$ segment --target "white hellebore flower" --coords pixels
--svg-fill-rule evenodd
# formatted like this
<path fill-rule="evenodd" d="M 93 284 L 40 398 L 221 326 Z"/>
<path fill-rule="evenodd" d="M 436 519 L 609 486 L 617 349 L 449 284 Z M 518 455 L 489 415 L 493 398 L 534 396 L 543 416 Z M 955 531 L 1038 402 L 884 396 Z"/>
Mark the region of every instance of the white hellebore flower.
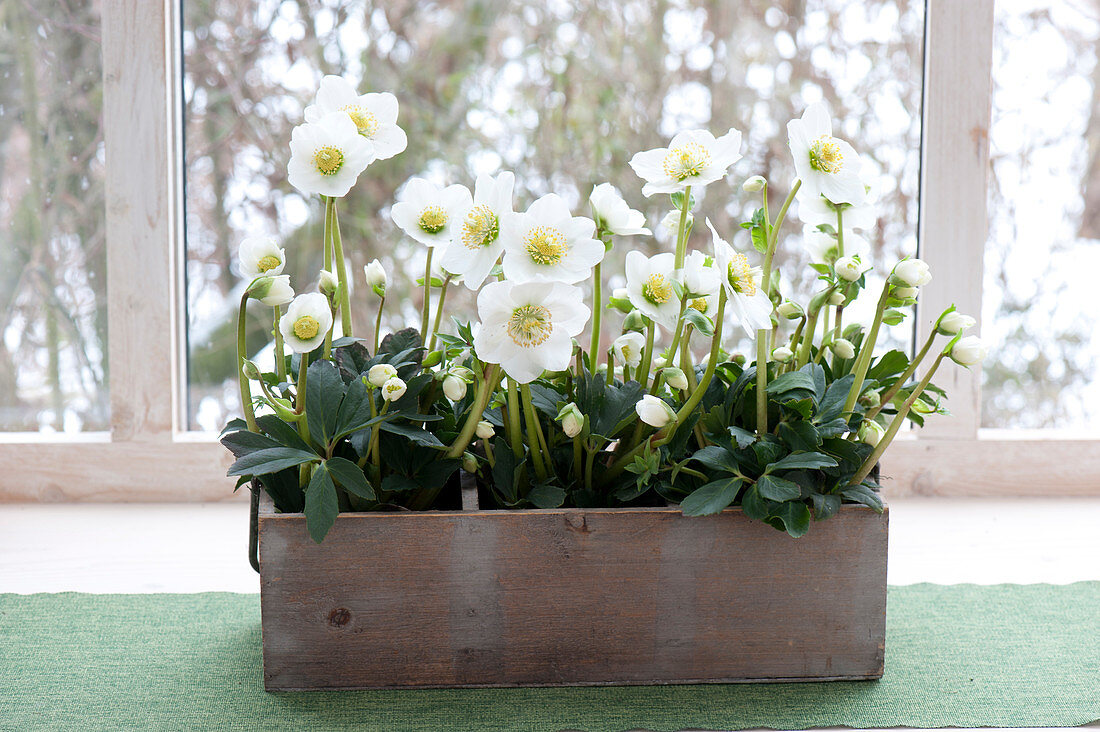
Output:
<path fill-rule="evenodd" d="M 929 266 L 923 260 L 915 258 L 901 260 L 893 269 L 893 276 L 902 286 L 911 287 L 921 287 L 929 283 L 932 278 Z"/>
<path fill-rule="evenodd" d="M 862 275 L 863 269 L 858 259 L 846 256 L 835 261 L 834 268 L 836 273 L 839 278 L 849 282 L 857 281 Z"/>
<path fill-rule="evenodd" d="M 378 259 L 374 259 L 368 264 L 364 266 L 364 274 L 367 285 L 372 288 L 379 287 L 384 289 L 387 283 L 387 276 L 384 268 L 381 264 Z"/>
<path fill-rule="evenodd" d="M 713 318 L 717 307 L 717 297 L 721 284 L 721 276 L 712 259 L 700 251 L 692 251 L 686 256 L 682 275 L 682 279 L 688 299 L 687 306 Z"/>
<path fill-rule="evenodd" d="M 481 326 L 474 338 L 474 347 L 479 358 L 486 362 L 500 365 L 509 378 L 520 384 L 530 383 L 545 370 L 560 371 L 568 368 L 573 348 L 573 338 L 582 331 L 590 315 L 579 288 L 558 282 L 535 282 L 520 284 L 501 280 L 486 285 L 478 295 L 477 305 Z"/>
<path fill-rule="evenodd" d="M 596 185 L 591 194 L 589 200 L 597 226 L 618 236 L 641 235 L 650 235 L 651 231 L 645 227 L 645 217 L 642 212 L 631 209 L 619 192 L 609 182 Z"/>
<path fill-rule="evenodd" d="M 556 194 L 547 194 L 534 202 L 525 213 L 510 213 L 501 220 L 501 237 L 504 242 L 503 272 L 507 279 L 517 283 L 553 281 L 571 284 L 588 278 L 594 265 L 602 260 L 606 252 L 605 245 L 593 238 L 596 224 L 589 218 L 572 216 L 565 201 Z"/>
<path fill-rule="evenodd" d="M 288 181 L 303 194 L 316 194 L 337 197 L 345 196 L 356 181 L 358 176 L 375 158 L 374 144 L 358 134 L 355 125 L 347 115 L 341 112 L 334 112 L 320 118 L 316 122 L 299 125 L 293 129 L 290 143 L 291 157 L 288 163 Z"/>
<path fill-rule="evenodd" d="M 249 293 L 251 297 L 270 307 L 282 306 L 292 301 L 294 297 L 294 293 L 290 283 L 289 275 L 278 275 L 259 278 L 249 287 Z"/>
<path fill-rule="evenodd" d="M 376 387 L 382 387 L 388 380 L 397 376 L 397 371 L 395 367 L 390 364 L 377 364 L 368 370 L 368 379 L 371 384 Z"/>
<path fill-rule="evenodd" d="M 857 205 L 845 204 L 834 205 L 821 194 L 803 194 L 804 189 L 800 189 L 799 194 L 796 198 L 798 202 L 798 217 L 804 224 L 814 227 L 827 224 L 835 229 L 837 224 L 837 207 L 842 210 L 841 220 L 846 231 L 850 229 L 866 230 L 874 227 L 877 221 L 877 214 L 875 208 L 867 203 Z"/>
<path fill-rule="evenodd" d="M 443 378 L 443 391 L 446 397 L 453 402 L 457 402 L 463 399 L 466 395 L 468 389 L 466 381 L 460 377 L 453 374 L 449 374 Z"/>
<path fill-rule="evenodd" d="M 967 367 L 978 364 L 985 359 L 988 354 L 988 349 L 978 336 L 966 336 L 957 341 L 952 348 L 949 354 L 950 358 L 958 364 Z"/>
<path fill-rule="evenodd" d="M 398 101 L 392 93 L 370 93 L 359 95 L 352 84 L 338 76 L 328 75 L 322 78 L 314 104 L 305 108 L 304 115 L 306 122 L 315 122 L 330 112 L 342 112 L 350 118 L 360 135 L 373 143 L 376 160 L 388 159 L 405 150 L 407 145 L 406 133 L 396 124 L 399 110 Z"/>
<path fill-rule="evenodd" d="M 285 265 L 285 250 L 279 247 L 276 239 L 269 237 L 249 237 L 240 242 L 238 253 L 241 275 L 244 279 L 250 280 L 263 275 L 275 276 L 281 274 Z"/>
<path fill-rule="evenodd" d="M 761 288 L 762 270 L 758 267 L 751 267 L 746 255 L 733 249 L 726 241 L 721 238 L 708 218 L 706 222 L 712 233 L 715 250 L 715 263 L 730 306 L 737 316 L 740 323 L 748 332 L 751 337 L 755 337 L 757 330 L 770 328 L 772 304 Z"/>
<path fill-rule="evenodd" d="M 494 426 L 489 422 L 485 420 L 480 420 L 476 426 L 475 431 L 477 438 L 485 440 L 493 437 L 495 433 Z"/>
<path fill-rule="evenodd" d="M 640 332 L 630 332 L 617 337 L 613 343 L 613 352 L 616 359 L 626 366 L 634 369 L 639 366 L 646 339 Z"/>
<path fill-rule="evenodd" d="M 808 106 L 800 119 L 788 121 L 788 139 L 798 177 L 802 182 L 801 188 L 807 196 L 822 195 L 834 204 L 846 203 L 860 204 L 866 196 L 866 189 L 860 176 L 861 160 L 850 144 L 843 140 L 833 137 L 830 116 L 824 104 L 819 102 Z"/>
<path fill-rule="evenodd" d="M 788 363 L 794 356 L 793 351 L 787 346 L 780 346 L 773 349 L 771 355 L 774 360 L 780 363 Z"/>
<path fill-rule="evenodd" d="M 475 185 L 472 207 L 462 215 L 460 223 L 456 221 L 452 243 L 441 256 L 440 265 L 447 271 L 463 277 L 467 289 L 477 291 L 499 259 L 504 243 L 500 236 L 501 219 L 512 212 L 512 198 L 515 178 L 511 172 L 502 172 L 494 178 L 487 175 L 478 176 Z"/>
<path fill-rule="evenodd" d="M 641 192 L 647 197 L 657 193 L 672 193 L 683 190 L 687 187 L 701 188 L 725 176 L 729 167 L 740 159 L 741 133 L 731 128 L 726 135 L 716 139 L 709 131 L 703 130 L 684 131 L 677 134 L 666 148 L 659 148 L 635 154 L 629 163 L 638 176 L 647 181 Z"/>
<path fill-rule="evenodd" d="M 878 445 L 885 433 L 884 427 L 873 421 L 863 422 L 857 433 L 857 438 L 861 441 L 873 447 Z"/>
<path fill-rule="evenodd" d="M 405 394 L 407 387 L 406 382 L 395 375 L 383 383 L 381 387 L 383 399 L 388 402 L 392 402 L 398 400 Z"/>
<path fill-rule="evenodd" d="M 653 395 L 647 394 L 635 404 L 635 410 L 641 420 L 648 425 L 658 428 L 663 427 L 675 419 L 675 413 L 669 405 L 661 399 Z"/>
<path fill-rule="evenodd" d="M 453 238 L 455 228 L 462 225 L 462 218 L 472 206 L 472 196 L 465 186 L 457 184 L 442 188 L 423 178 L 416 177 L 409 180 L 391 208 L 391 218 L 408 236 L 429 247 L 448 242 Z"/>
<path fill-rule="evenodd" d="M 972 317 L 961 313 L 957 311 L 952 311 L 940 319 L 937 329 L 942 335 L 954 336 L 975 326 L 977 321 Z"/>
<path fill-rule="evenodd" d="M 670 240 L 675 241 L 678 235 L 682 211 L 678 210 L 671 210 L 662 219 L 660 223 L 660 229 L 668 236 Z M 693 223 L 693 216 L 691 212 L 687 213 L 687 227 L 691 227 Z"/>
<path fill-rule="evenodd" d="M 327 295 L 332 295 L 337 289 L 339 285 L 338 279 L 332 271 L 321 269 L 319 275 L 318 290 Z"/>
<path fill-rule="evenodd" d="M 329 302 L 326 296 L 320 293 L 308 293 L 300 295 L 293 300 L 280 320 L 279 327 L 286 343 L 295 353 L 308 353 L 320 346 L 331 327 L 333 320 Z"/>
<path fill-rule="evenodd" d="M 679 314 L 680 302 L 676 295 L 673 284 L 677 279 L 678 272 L 674 270 L 675 258 L 674 254 L 666 252 L 648 258 L 636 249 L 627 253 L 625 261 L 625 270 L 627 281 L 627 290 L 630 301 L 639 311 L 667 329 L 674 330 Z"/>
<path fill-rule="evenodd" d="M 562 409 L 558 416 L 564 433 L 570 439 L 575 437 L 581 433 L 584 427 L 584 415 L 580 411 L 576 404 L 571 402 Z"/>
<path fill-rule="evenodd" d="M 804 244 L 814 262 L 830 264 L 836 261 L 839 257 L 839 245 L 836 235 L 819 230 L 816 225 L 805 225 L 803 229 Z M 844 256 L 858 256 L 865 259 L 870 255 L 870 246 L 867 240 L 861 235 L 845 227 L 844 238 Z"/>

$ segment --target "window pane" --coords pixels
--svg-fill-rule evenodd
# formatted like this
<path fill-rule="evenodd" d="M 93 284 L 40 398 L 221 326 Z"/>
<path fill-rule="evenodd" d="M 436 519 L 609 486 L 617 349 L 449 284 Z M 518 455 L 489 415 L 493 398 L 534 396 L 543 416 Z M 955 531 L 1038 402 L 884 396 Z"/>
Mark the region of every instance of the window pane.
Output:
<path fill-rule="evenodd" d="M 98 3 L 5 3 L 0 24 L 0 56 L 3 60 L 0 88 L 0 304 L 3 326 L 0 348 L 0 431 L 88 431 L 108 429 L 109 406 L 106 368 L 105 229 L 103 146 L 101 122 L 102 74 Z"/>
<path fill-rule="evenodd" d="M 658 225 L 669 206 L 667 196 L 641 197 L 641 182 L 626 163 L 635 152 L 661 146 L 680 128 L 705 127 L 720 135 L 732 126 L 744 132 L 743 154 L 730 180 L 707 187 L 690 246 L 708 250 L 710 241 L 703 214 L 742 247 L 748 246 L 738 223 L 748 218 L 759 200 L 739 190 L 742 179 L 763 172 L 773 181 L 772 211 L 778 209 L 793 177 L 784 125 L 809 103 L 823 99 L 832 107 L 838 130 L 864 154 L 880 204 L 878 220 L 865 232 L 878 266 L 916 249 L 923 2 L 881 0 L 852 4 L 837 0 L 810 0 L 791 11 L 745 3 L 672 3 L 628 2 L 547 3 L 542 0 L 462 6 L 411 3 L 398 12 L 388 3 L 248 2 L 241 0 L 186 0 L 184 10 L 191 425 L 216 430 L 237 408 L 233 386 L 234 312 L 240 294 L 234 254 L 242 236 L 260 232 L 282 237 L 295 289 L 311 287 L 320 264 L 320 203 L 302 198 L 286 183 L 289 133 L 312 98 L 322 71 L 364 80 L 361 91 L 395 91 L 401 104 L 400 121 L 410 140 L 406 153 L 370 166 L 343 205 L 341 222 L 352 274 L 361 279 L 362 265 L 377 256 L 391 274 L 387 312 L 391 326 L 419 323 L 414 280 L 423 273 L 424 248 L 401 237 L 387 215 L 396 190 L 414 174 L 470 185 L 476 173 L 512 169 L 517 174 L 516 209 L 552 189 L 583 214 L 591 186 L 608 179 L 647 217 L 659 240 L 637 238 L 617 244 L 604 273 L 619 273 L 628 247 L 653 253 L 670 245 Z M 787 288 L 803 294 L 811 289 L 798 219 L 790 218 L 780 257 Z M 362 327 L 373 315 L 366 287 L 353 292 L 353 309 Z M 261 350 L 271 326 L 257 315 L 249 332 L 250 351 Z M 473 318 L 473 298 L 462 290 L 447 300 L 455 315 Z M 896 343 L 908 343 L 909 328 L 899 327 L 891 334 Z"/>
<path fill-rule="evenodd" d="M 984 367 L 982 426 L 1028 428 L 1100 428 L 1100 332 L 1097 326 L 1096 272 L 1100 271 L 1100 91 L 1097 52 L 1100 42 L 1100 5 L 1072 0 L 1051 2 L 1004 0 L 997 2 L 994 45 L 992 126 L 990 132 L 991 157 L 990 230 L 986 251 L 982 334 L 992 348 Z"/>

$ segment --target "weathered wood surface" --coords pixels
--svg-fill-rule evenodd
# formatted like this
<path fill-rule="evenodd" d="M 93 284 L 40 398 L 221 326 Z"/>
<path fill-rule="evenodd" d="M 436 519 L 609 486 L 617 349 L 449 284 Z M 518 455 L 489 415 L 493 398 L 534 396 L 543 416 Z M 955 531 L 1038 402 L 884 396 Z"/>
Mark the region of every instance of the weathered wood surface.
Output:
<path fill-rule="evenodd" d="M 675 683 L 877 678 L 883 671 L 886 597 L 887 515 L 850 505 L 797 541 L 732 509 L 712 518 L 685 518 L 675 509 L 626 509 L 341 514 L 322 546 L 311 542 L 301 514 L 276 514 L 266 500 L 260 515 L 260 556 L 265 686 L 268 690 Z"/>

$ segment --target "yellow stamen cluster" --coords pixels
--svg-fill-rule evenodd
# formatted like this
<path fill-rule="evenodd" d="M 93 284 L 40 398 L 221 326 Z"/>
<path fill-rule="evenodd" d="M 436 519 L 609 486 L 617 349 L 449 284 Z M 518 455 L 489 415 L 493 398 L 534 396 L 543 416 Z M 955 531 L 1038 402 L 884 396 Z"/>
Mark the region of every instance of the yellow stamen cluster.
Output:
<path fill-rule="evenodd" d="M 832 174 L 838 173 L 843 168 L 843 155 L 840 150 L 840 146 L 832 136 L 821 136 L 812 143 L 809 152 L 811 167 L 815 170 Z"/>
<path fill-rule="evenodd" d="M 314 163 L 318 171 L 323 175 L 328 176 L 336 174 L 340 169 L 344 162 L 344 156 L 341 150 L 333 146 L 325 146 L 318 149 L 314 155 Z"/>
<path fill-rule="evenodd" d="M 664 173 L 675 180 L 682 181 L 688 178 L 700 175 L 702 171 L 710 165 L 711 159 L 710 153 L 701 145 L 697 143 L 689 143 L 680 147 L 670 149 L 666 155 L 663 164 Z"/>
<path fill-rule="evenodd" d="M 296 337 L 304 341 L 308 341 L 314 338 L 318 335 L 320 328 L 320 323 L 312 316 L 307 315 L 299 318 L 293 323 L 293 331 Z"/>
<path fill-rule="evenodd" d="M 474 250 L 490 245 L 496 240 L 499 234 L 499 220 L 489 206 L 483 204 L 475 207 L 469 211 L 463 223 L 461 233 L 459 238 L 463 245 Z"/>
<path fill-rule="evenodd" d="M 419 227 L 427 233 L 432 234 L 438 233 L 444 229 L 448 221 L 448 213 L 440 206 L 428 206 L 421 211 L 418 222 Z"/>
<path fill-rule="evenodd" d="M 340 109 L 347 113 L 357 127 L 359 134 L 369 139 L 373 139 L 377 133 L 380 125 L 375 115 L 359 105 L 347 105 Z"/>
<path fill-rule="evenodd" d="M 261 272 L 266 272 L 276 268 L 281 264 L 279 258 L 273 255 L 265 255 L 264 257 L 260 258 L 256 265 Z"/>
<path fill-rule="evenodd" d="M 549 338 L 553 330 L 551 313 L 546 307 L 538 305 L 524 305 L 514 309 L 508 321 L 507 331 L 514 343 L 521 347 L 532 347 L 540 345 Z"/>
<path fill-rule="evenodd" d="M 568 245 L 565 237 L 558 229 L 551 227 L 538 226 L 531 229 L 524 238 L 525 249 L 533 262 L 542 265 L 557 265 L 568 252 Z"/>
<path fill-rule="evenodd" d="M 654 273 L 649 276 L 642 285 L 642 293 L 645 298 L 655 305 L 662 305 L 672 298 L 673 292 L 671 282 L 663 275 L 659 273 Z"/>
<path fill-rule="evenodd" d="M 709 307 L 707 299 L 704 297 L 699 298 L 695 298 L 690 301 L 689 306 L 703 314 L 707 312 Z"/>
<path fill-rule="evenodd" d="M 728 276 L 730 284 L 735 292 L 747 296 L 754 296 L 757 288 L 753 276 L 753 271 L 749 264 L 747 256 L 739 252 L 733 252 L 728 268 Z"/>

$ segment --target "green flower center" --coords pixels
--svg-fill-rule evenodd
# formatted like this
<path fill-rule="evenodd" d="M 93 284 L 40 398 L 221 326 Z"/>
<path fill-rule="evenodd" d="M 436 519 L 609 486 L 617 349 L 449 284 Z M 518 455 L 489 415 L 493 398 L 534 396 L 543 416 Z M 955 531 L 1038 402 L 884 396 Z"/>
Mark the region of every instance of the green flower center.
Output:
<path fill-rule="evenodd" d="M 430 234 L 437 234 L 445 228 L 448 221 L 448 214 L 442 207 L 437 206 L 429 206 L 421 211 L 418 223 L 420 228 L 424 231 Z"/>
<path fill-rule="evenodd" d="M 336 174 L 341 168 L 344 162 L 344 156 L 341 150 L 333 146 L 324 146 L 316 151 L 314 157 L 314 163 L 318 171 L 323 175 L 328 176 Z"/>
<path fill-rule="evenodd" d="M 700 175 L 703 170 L 710 165 L 711 159 L 710 153 L 700 144 L 692 142 L 680 147 L 671 149 L 667 153 L 663 162 L 663 168 L 666 175 L 678 181 L 682 181 L 688 178 Z"/>
<path fill-rule="evenodd" d="M 647 300 L 655 305 L 662 305 L 670 300 L 673 295 L 673 289 L 670 281 L 663 274 L 655 273 L 649 276 L 642 285 L 642 294 Z"/>
<path fill-rule="evenodd" d="M 373 139 L 377 133 L 380 125 L 375 115 L 358 105 L 347 105 L 340 110 L 346 112 L 357 127 L 359 134 L 369 139 Z"/>
<path fill-rule="evenodd" d="M 266 272 L 276 268 L 281 264 L 279 258 L 273 255 L 266 255 L 259 259 L 257 263 L 258 269 L 262 272 Z"/>
<path fill-rule="evenodd" d="M 568 251 L 566 239 L 560 231 L 552 227 L 537 226 L 529 231 L 524 240 L 526 250 L 532 261 L 538 264 L 551 266 L 559 263 L 564 257 Z"/>
<path fill-rule="evenodd" d="M 553 330 L 551 313 L 546 307 L 538 305 L 524 305 L 514 309 L 508 321 L 507 331 L 513 342 L 522 347 L 532 347 L 540 345 L 548 339 Z"/>
<path fill-rule="evenodd" d="M 465 247 L 475 250 L 490 245 L 496 240 L 499 234 L 499 220 L 489 206 L 483 204 L 475 207 L 469 211 L 463 223 L 460 239 Z"/>
<path fill-rule="evenodd" d="M 293 331 L 296 337 L 304 341 L 308 341 L 316 337 L 320 330 L 320 324 L 318 320 L 311 316 L 307 315 L 299 318 L 293 323 Z"/>
<path fill-rule="evenodd" d="M 832 174 L 838 173 L 843 168 L 843 156 L 839 145 L 832 136 L 822 136 L 813 142 L 809 150 L 810 164 L 814 170 Z"/>

